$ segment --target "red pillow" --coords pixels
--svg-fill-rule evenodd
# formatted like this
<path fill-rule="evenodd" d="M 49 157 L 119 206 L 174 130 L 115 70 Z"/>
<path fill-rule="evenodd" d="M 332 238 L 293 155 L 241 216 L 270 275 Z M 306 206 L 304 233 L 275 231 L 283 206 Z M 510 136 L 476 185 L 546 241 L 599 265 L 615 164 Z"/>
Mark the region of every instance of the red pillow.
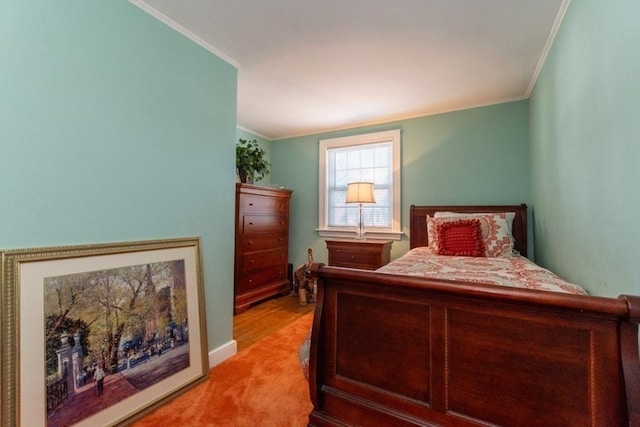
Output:
<path fill-rule="evenodd" d="M 481 257 L 485 255 L 485 250 L 482 235 L 481 222 L 477 219 L 462 219 L 454 221 L 440 222 L 436 225 L 436 233 L 438 245 L 437 250 L 437 255 Z"/>

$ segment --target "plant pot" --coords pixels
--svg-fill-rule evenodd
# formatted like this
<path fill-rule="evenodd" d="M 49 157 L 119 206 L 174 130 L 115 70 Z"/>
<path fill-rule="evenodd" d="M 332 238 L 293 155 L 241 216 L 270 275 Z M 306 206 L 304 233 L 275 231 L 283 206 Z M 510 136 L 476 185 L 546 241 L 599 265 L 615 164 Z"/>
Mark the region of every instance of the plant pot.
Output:
<path fill-rule="evenodd" d="M 253 184 L 253 179 L 251 175 L 248 175 L 246 171 L 238 171 L 239 176 L 241 183 Z"/>

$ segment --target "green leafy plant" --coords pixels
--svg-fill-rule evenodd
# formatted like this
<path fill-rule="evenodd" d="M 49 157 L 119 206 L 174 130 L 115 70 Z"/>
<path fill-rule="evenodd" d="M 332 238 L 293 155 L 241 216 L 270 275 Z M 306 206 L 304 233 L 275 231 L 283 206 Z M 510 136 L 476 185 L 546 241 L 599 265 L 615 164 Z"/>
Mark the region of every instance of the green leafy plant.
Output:
<path fill-rule="evenodd" d="M 257 181 L 261 179 L 269 173 L 270 164 L 265 158 L 266 153 L 264 149 L 261 148 L 255 139 L 248 141 L 240 138 L 239 141 L 236 145 L 236 166 L 242 182 L 248 182 Z"/>

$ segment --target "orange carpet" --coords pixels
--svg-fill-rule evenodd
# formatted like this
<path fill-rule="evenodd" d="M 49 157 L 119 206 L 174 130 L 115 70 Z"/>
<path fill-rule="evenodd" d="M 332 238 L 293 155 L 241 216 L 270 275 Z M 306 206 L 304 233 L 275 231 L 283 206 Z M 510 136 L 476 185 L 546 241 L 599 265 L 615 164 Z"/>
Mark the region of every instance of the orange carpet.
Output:
<path fill-rule="evenodd" d="M 298 360 L 298 349 L 311 325 L 313 313 L 310 313 L 211 369 L 208 380 L 198 385 L 137 421 L 133 426 L 138 427 L 187 426 L 191 427 L 220 426 L 230 426 L 237 427 L 250 426 L 297 427 L 306 426 L 312 407 L 309 397 L 309 390 Z"/>

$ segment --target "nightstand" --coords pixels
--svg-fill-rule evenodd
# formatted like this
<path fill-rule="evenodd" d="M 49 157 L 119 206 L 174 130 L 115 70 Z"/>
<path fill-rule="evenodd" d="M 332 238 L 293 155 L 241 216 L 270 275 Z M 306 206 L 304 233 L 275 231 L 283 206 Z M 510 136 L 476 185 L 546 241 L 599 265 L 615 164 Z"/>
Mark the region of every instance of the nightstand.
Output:
<path fill-rule="evenodd" d="M 390 261 L 390 251 L 393 242 L 389 240 L 326 240 L 328 252 L 328 265 L 333 266 L 363 269 L 374 270 L 386 264 Z"/>

